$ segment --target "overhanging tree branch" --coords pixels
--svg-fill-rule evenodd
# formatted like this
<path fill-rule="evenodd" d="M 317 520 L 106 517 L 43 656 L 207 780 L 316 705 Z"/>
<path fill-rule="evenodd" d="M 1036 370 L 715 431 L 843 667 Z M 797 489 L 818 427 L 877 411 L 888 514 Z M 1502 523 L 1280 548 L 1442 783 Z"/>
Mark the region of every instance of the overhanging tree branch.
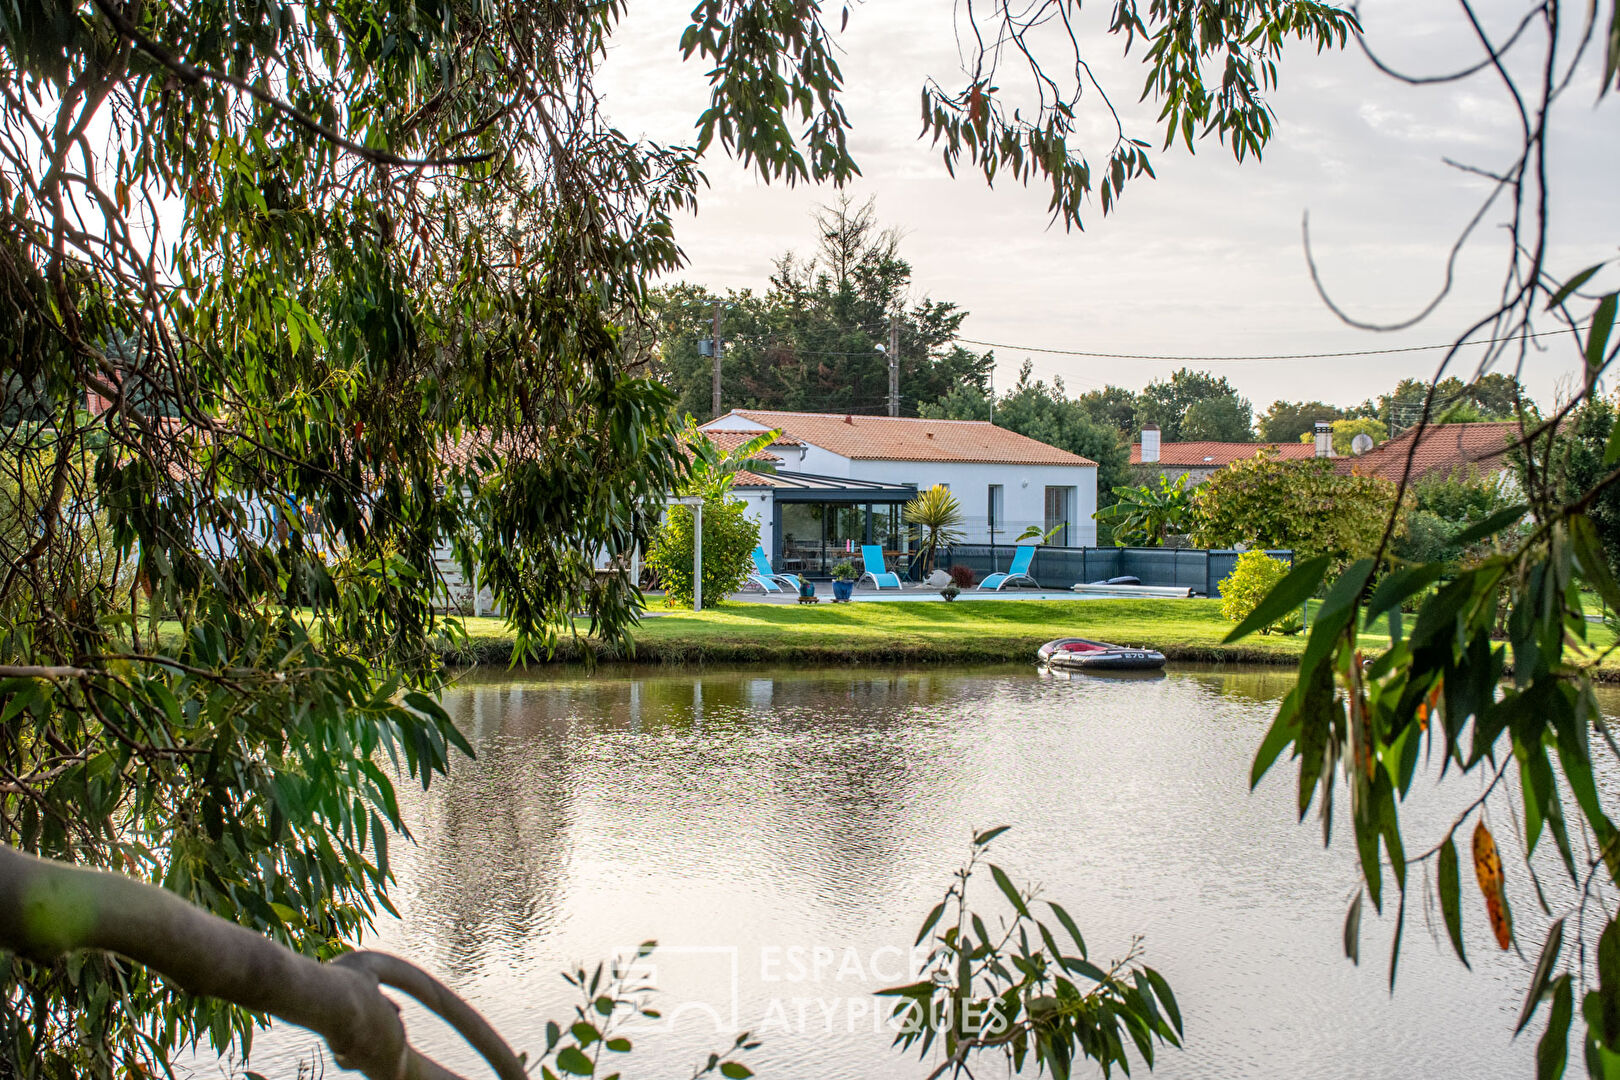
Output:
<path fill-rule="evenodd" d="M 527 1080 L 523 1062 L 476 1011 L 427 973 L 396 957 L 370 952 L 352 953 L 326 965 L 199 909 L 166 890 L 117 875 L 37 858 L 0 844 L 0 947 L 44 964 L 84 949 L 112 952 L 140 963 L 189 993 L 222 999 L 316 1032 L 328 1043 L 338 1064 L 376 1080 L 458 1080 L 455 1075 L 410 1046 L 397 1005 L 379 991 L 382 984 L 405 991 L 446 1020 L 489 1062 L 501 1080 Z"/>

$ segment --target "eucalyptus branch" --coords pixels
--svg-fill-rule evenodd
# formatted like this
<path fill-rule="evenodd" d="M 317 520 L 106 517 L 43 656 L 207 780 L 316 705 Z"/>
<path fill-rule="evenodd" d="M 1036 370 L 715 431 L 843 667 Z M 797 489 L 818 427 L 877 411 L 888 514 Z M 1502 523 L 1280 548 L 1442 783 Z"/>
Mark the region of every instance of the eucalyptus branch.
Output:
<path fill-rule="evenodd" d="M 168 891 L 104 871 L 84 869 L 34 857 L 0 844 L 0 946 L 39 963 L 51 963 L 78 951 L 106 951 L 133 959 L 191 994 L 219 998 L 315 1032 L 325 1039 L 339 1065 L 360 1072 L 370 1080 L 458 1080 L 410 1045 L 396 1005 L 378 991 L 384 985 L 403 990 L 443 1017 L 476 1048 L 503 1080 L 528 1080 L 522 1062 L 477 1013 L 430 976 L 402 960 L 380 954 L 351 954 L 324 965 L 188 904 Z"/>
<path fill-rule="evenodd" d="M 109 0 L 92 0 L 96 7 L 119 32 L 188 85 L 194 86 L 206 82 L 215 82 L 230 86 L 284 116 L 306 130 L 356 156 L 376 164 L 407 168 L 432 168 L 461 166 L 489 161 L 495 156 L 494 152 L 438 158 L 406 158 L 360 144 L 337 133 L 298 108 L 241 77 L 188 64 L 145 34 Z"/>

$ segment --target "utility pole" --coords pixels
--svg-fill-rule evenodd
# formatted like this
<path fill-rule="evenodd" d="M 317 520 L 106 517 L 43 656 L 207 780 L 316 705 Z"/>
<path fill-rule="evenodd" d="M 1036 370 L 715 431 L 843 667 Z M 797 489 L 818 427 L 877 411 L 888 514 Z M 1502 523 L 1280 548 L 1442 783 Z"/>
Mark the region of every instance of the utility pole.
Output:
<path fill-rule="evenodd" d="M 898 313 L 891 315 L 889 332 L 888 361 L 889 388 L 888 393 L 888 411 L 891 418 L 900 416 L 899 395 L 899 338 Z"/>
<path fill-rule="evenodd" d="M 994 369 L 992 365 L 989 375 L 989 393 L 988 397 L 989 417 L 989 421 L 993 426 L 994 422 Z"/>
<path fill-rule="evenodd" d="M 717 418 L 722 414 L 722 354 L 723 348 L 721 334 L 722 303 L 718 299 L 714 303 L 712 325 L 713 376 L 712 387 L 712 415 Z"/>

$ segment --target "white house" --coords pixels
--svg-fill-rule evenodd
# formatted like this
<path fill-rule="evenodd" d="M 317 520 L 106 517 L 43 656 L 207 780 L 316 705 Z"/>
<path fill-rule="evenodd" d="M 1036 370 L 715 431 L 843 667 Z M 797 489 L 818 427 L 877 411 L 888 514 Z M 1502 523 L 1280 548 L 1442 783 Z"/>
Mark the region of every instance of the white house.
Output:
<path fill-rule="evenodd" d="M 771 475 L 742 474 L 733 489 L 761 528 L 761 539 L 777 570 L 822 574 L 866 543 L 880 543 L 888 552 L 907 549 L 899 509 L 918 492 L 942 484 L 957 498 L 964 512 L 965 543 L 1013 543 L 1028 525 L 1056 532 L 1050 543 L 1071 546 L 1096 545 L 1097 463 L 986 422 L 740 409 L 702 425 L 702 430 L 723 444 L 776 428 L 784 435 L 769 448 L 778 470 Z"/>

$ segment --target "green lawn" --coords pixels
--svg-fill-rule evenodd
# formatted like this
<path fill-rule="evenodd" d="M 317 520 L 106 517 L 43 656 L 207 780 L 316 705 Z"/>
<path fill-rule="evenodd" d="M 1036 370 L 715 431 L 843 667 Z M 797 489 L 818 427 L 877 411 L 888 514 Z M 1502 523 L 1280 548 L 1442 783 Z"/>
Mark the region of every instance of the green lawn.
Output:
<path fill-rule="evenodd" d="M 792 605 L 736 603 L 698 613 L 672 610 L 647 619 L 635 630 L 633 655 L 588 639 L 582 643 L 598 660 L 667 663 L 805 663 L 1030 662 L 1040 644 L 1060 636 L 1086 636 L 1119 644 L 1151 646 L 1180 661 L 1289 664 L 1304 651 L 1306 636 L 1255 635 L 1234 645 L 1221 644 L 1231 625 L 1221 617 L 1218 600 L 1100 599 L 1085 601 L 998 601 Z M 456 659 L 503 663 L 510 658 L 511 639 L 501 619 L 464 619 L 472 647 Z M 1381 619 L 1359 639 L 1369 655 L 1388 647 L 1387 629 Z M 1592 623 L 1588 640 L 1605 646 L 1614 640 L 1606 627 Z M 570 644 L 560 651 L 558 660 L 583 660 L 580 649 Z M 1620 657 L 1604 663 L 1604 673 L 1620 679 Z"/>
<path fill-rule="evenodd" d="M 1218 600 L 1100 599 L 1085 601 L 976 601 L 955 603 L 871 603 L 799 605 L 732 604 L 698 613 L 679 611 L 648 618 L 635 632 L 635 659 L 656 662 L 956 662 L 1031 661 L 1039 644 L 1059 636 L 1083 636 L 1159 649 L 1172 659 L 1287 664 L 1304 650 L 1305 636 L 1257 635 L 1234 645 L 1220 644 L 1232 625 L 1221 617 Z M 465 624 L 481 658 L 505 658 L 498 651 L 507 637 L 499 619 L 467 619 Z M 1380 624 L 1378 633 L 1363 636 L 1372 651 L 1388 643 Z M 620 653 L 596 649 L 602 659 L 629 659 Z"/>

